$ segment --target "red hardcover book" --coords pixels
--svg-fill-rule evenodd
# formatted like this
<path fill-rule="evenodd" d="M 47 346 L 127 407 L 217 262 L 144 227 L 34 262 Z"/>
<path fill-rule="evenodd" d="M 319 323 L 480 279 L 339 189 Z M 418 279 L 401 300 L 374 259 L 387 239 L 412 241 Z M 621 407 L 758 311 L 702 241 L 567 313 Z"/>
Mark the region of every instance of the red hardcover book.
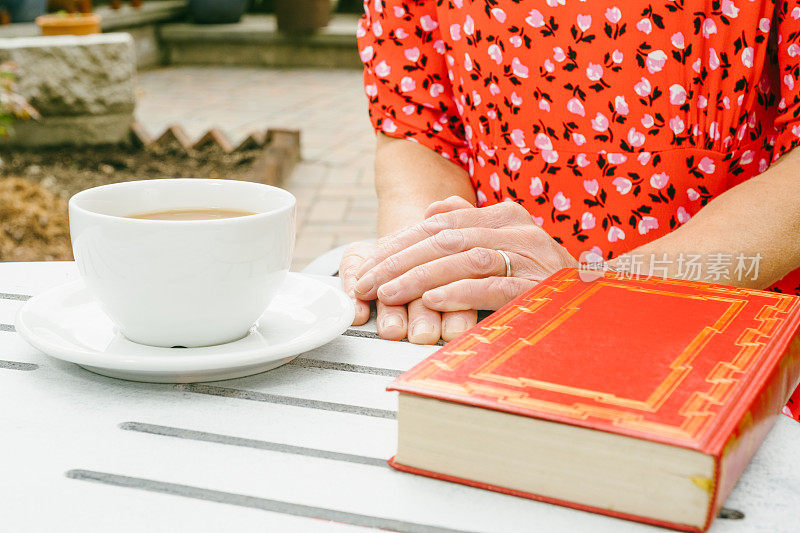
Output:
<path fill-rule="evenodd" d="M 397 469 L 557 504 L 688 531 L 703 531 L 708 527 L 800 380 L 800 297 L 682 280 L 630 278 L 623 274 L 562 270 L 492 315 L 401 376 L 388 389 L 400 391 L 398 418 L 398 453 L 389 463 Z"/>

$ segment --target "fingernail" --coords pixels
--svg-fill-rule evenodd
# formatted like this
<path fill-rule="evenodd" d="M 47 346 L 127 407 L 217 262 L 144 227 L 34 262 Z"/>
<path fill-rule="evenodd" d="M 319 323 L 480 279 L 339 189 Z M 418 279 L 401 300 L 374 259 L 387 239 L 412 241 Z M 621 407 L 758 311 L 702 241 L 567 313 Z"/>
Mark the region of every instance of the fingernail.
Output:
<path fill-rule="evenodd" d="M 389 315 L 383 319 L 382 324 L 382 328 L 386 329 L 398 327 L 402 327 L 403 321 L 400 316 L 394 315 Z"/>
<path fill-rule="evenodd" d="M 460 334 L 464 332 L 468 329 L 468 325 L 466 320 L 463 317 L 457 316 L 446 319 L 443 324 L 443 330 L 447 333 L 451 335 L 456 335 Z"/>
<path fill-rule="evenodd" d="M 397 282 L 389 282 L 381 286 L 379 290 L 384 297 L 390 297 L 396 294 L 399 288 Z"/>
<path fill-rule="evenodd" d="M 358 281 L 355 286 L 355 292 L 364 295 L 368 294 L 375 286 L 375 277 L 373 273 L 368 273 Z"/>
<path fill-rule="evenodd" d="M 418 321 L 412 326 L 411 335 L 415 337 L 418 337 L 422 335 L 428 335 L 434 333 L 434 326 L 430 322 L 423 320 Z"/>
<path fill-rule="evenodd" d="M 441 303 L 444 299 L 444 291 L 440 289 L 433 289 L 425 293 L 428 300 L 432 303 Z"/>

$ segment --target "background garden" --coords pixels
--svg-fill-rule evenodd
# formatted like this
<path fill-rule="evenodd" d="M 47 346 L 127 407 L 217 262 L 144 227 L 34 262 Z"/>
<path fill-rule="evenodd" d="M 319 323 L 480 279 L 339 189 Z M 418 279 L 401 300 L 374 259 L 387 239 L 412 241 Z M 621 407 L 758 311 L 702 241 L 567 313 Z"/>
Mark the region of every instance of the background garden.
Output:
<path fill-rule="evenodd" d="M 376 207 L 372 171 L 373 135 L 367 119 L 355 33 L 361 2 L 318 0 L 164 0 L 95 2 L 63 0 L 0 0 L 0 243 L 0 261 L 71 259 L 65 204 L 70 195 L 86 187 L 124 180 L 169 177 L 215 177 L 252 180 L 286 187 L 298 197 L 298 238 L 293 268 L 298 269 L 323 252 L 335 246 L 374 235 Z"/>

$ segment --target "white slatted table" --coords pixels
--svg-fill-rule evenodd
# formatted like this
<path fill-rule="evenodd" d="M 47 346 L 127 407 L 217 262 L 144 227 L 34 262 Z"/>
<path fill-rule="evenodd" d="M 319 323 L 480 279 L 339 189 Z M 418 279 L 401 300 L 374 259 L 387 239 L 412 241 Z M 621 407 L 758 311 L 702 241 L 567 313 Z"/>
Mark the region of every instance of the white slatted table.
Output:
<path fill-rule="evenodd" d="M 661 529 L 392 471 L 384 462 L 394 452 L 396 395 L 383 390 L 392 377 L 429 355 L 435 348 L 383 341 L 353 331 L 277 370 L 242 379 L 195 385 L 160 385 L 129 382 L 103 377 L 48 357 L 27 345 L 13 329 L 14 314 L 29 296 L 76 277 L 73 263 L 0 263 L 0 532 L 186 531 L 357 531 L 369 527 L 427 533 L 447 531 L 653 532 Z M 745 513 L 744 519 L 717 519 L 712 532 L 800 532 L 800 425 L 782 416 L 725 506 Z"/>

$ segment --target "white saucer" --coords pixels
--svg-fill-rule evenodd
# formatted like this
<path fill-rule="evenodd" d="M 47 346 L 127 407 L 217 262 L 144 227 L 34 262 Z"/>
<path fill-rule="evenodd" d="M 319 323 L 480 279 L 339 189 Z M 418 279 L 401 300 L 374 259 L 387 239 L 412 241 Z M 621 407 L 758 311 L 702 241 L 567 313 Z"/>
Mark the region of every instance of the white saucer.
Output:
<path fill-rule="evenodd" d="M 275 298 L 248 335 L 240 340 L 222 345 L 197 348 L 164 348 L 138 344 L 124 338 L 80 280 L 57 287 L 30 299 L 19 311 L 16 318 L 16 329 L 30 344 L 50 356 L 79 365 L 95 373 L 122 379 L 147 382 L 178 383 L 231 379 L 263 372 L 285 364 L 300 354 L 329 342 L 345 331 L 354 318 L 354 307 L 350 299 L 341 291 L 313 277 L 290 272 Z"/>

